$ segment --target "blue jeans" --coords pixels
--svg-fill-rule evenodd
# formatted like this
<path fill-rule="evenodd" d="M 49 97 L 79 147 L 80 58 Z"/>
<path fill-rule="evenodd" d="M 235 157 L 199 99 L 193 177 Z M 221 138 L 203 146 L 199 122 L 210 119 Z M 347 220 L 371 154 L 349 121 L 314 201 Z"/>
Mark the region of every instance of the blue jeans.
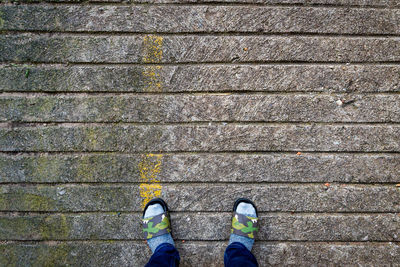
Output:
<path fill-rule="evenodd" d="M 253 254 L 244 246 L 238 242 L 234 242 L 227 247 L 225 251 L 224 258 L 224 262 L 226 267 L 240 267 L 244 266 L 249 267 L 257 267 L 258 265 L 257 261 Z M 179 266 L 180 257 L 178 252 L 175 247 L 169 244 L 165 243 L 158 246 L 154 253 L 151 257 L 149 261 L 146 265 L 146 267 L 170 267 Z"/>
<path fill-rule="evenodd" d="M 224 258 L 224 263 L 225 267 L 240 267 L 244 266 L 249 267 L 257 267 L 258 265 L 256 258 L 254 256 L 245 246 L 238 242 L 234 242 L 227 247 L 225 251 Z"/>
<path fill-rule="evenodd" d="M 149 261 L 145 266 L 146 267 L 170 267 L 179 266 L 180 258 L 179 254 L 176 248 L 172 245 L 168 243 L 163 243 L 157 247 L 155 251 L 151 257 Z"/>

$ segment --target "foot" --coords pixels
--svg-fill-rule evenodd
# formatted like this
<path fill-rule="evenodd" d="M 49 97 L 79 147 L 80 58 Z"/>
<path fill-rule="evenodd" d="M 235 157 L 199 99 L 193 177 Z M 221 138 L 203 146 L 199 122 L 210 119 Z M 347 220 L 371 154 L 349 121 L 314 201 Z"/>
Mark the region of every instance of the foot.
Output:
<path fill-rule="evenodd" d="M 156 202 L 153 204 L 149 202 L 151 205 L 148 205 L 145 209 L 143 218 L 146 225 L 143 231 L 146 232 L 147 243 L 154 254 L 154 252 L 158 246 L 164 243 L 168 243 L 174 246 L 174 242 L 170 232 L 169 218 L 162 218 L 161 222 L 153 226 L 153 222 L 148 222 L 144 219 L 150 219 L 156 216 L 164 213 L 167 211 L 161 204 Z M 156 236 L 159 231 L 163 229 L 164 234 Z"/>
<path fill-rule="evenodd" d="M 255 206 L 250 201 L 246 200 L 241 201 L 240 201 L 236 208 L 235 212 L 240 215 L 246 216 L 240 218 L 236 215 L 233 219 L 232 224 L 232 232 L 229 240 L 229 244 L 236 242 L 243 244 L 250 252 L 254 243 L 254 233 L 258 231 L 258 228 L 256 224 L 258 219 L 257 216 L 257 212 Z M 241 219 L 243 218 L 248 221 L 246 223 Z"/>

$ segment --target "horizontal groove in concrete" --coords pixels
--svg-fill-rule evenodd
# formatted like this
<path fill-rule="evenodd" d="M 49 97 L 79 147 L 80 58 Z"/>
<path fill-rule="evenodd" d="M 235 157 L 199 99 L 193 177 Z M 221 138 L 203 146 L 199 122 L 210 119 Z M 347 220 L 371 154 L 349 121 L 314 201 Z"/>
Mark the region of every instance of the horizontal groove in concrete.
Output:
<path fill-rule="evenodd" d="M 303 154 L 323 154 L 342 155 L 346 154 L 353 155 L 396 155 L 400 154 L 400 152 L 386 151 L 330 151 L 318 150 L 301 152 L 297 150 L 289 151 L 291 150 L 282 150 L 278 151 L 264 150 L 242 151 L 235 150 L 217 151 L 181 151 L 173 152 L 145 150 L 145 151 L 136 152 L 118 151 L 117 152 L 111 151 L 0 151 L 0 154 L 5 155 L 11 156 L 28 155 L 74 155 L 78 156 L 85 155 L 100 155 L 104 154 L 113 155 L 139 155 L 152 154 L 175 155 L 186 154 L 195 155 L 199 154 L 220 155 L 228 154 L 249 155 L 272 155 L 280 153 L 288 155 L 293 155 L 299 152 Z"/>
<path fill-rule="evenodd" d="M 0 129 L 18 130 L 19 129 L 33 129 L 54 128 L 59 128 L 102 127 L 106 128 L 111 126 L 132 127 L 147 127 L 158 126 L 162 128 L 175 127 L 180 126 L 184 127 L 188 126 L 199 127 L 209 126 L 210 127 L 233 126 L 250 126 L 279 127 L 292 126 L 296 127 L 309 126 L 336 126 L 340 127 L 351 126 L 357 127 L 358 126 L 371 126 L 369 127 L 379 126 L 384 127 L 399 126 L 399 123 L 395 122 L 314 122 L 294 121 L 290 122 L 286 121 L 279 122 L 261 121 L 218 121 L 176 122 L 97 122 L 57 122 L 53 121 L 35 122 L 3 121 L 5 122 L 0 122 Z M 285 149 L 280 151 L 285 152 Z M 314 150 L 317 151 L 324 151 L 322 150 Z"/>
<path fill-rule="evenodd" d="M 123 215 L 138 216 L 144 213 L 141 211 L 116 211 L 78 211 L 74 212 L 70 211 L 65 212 L 49 211 L 0 211 L 0 217 L 11 217 L 15 218 L 19 216 L 23 217 L 26 216 L 61 216 L 63 215 L 68 216 L 81 215 L 85 216 L 96 215 L 102 216 L 111 215 Z M 297 212 L 289 211 L 270 211 L 266 212 L 265 211 L 261 212 L 257 212 L 259 216 L 304 216 L 304 217 L 311 216 L 315 217 L 315 218 L 327 216 L 340 216 L 344 217 L 359 216 L 368 216 L 391 215 L 398 215 L 398 212 L 309 212 L 295 211 Z M 220 211 L 217 213 L 214 211 L 169 211 L 170 215 L 175 214 L 174 216 L 178 216 L 203 215 L 207 216 L 210 215 L 232 215 L 232 211 Z"/>
<path fill-rule="evenodd" d="M 67 67 L 71 66 L 92 67 L 133 67 L 140 66 L 144 67 L 167 66 L 222 66 L 272 66 L 328 66 L 326 65 L 339 66 L 398 66 L 400 61 L 375 61 L 371 62 L 361 61 L 331 61 L 321 60 L 315 61 L 293 60 L 260 61 L 217 61 L 187 62 L 160 62 L 154 63 L 140 62 L 87 62 L 81 61 L 73 62 L 51 61 L 42 61 L 20 60 L 12 61 L 14 60 L 5 60 L 0 62 L 0 65 L 5 67 L 22 66 L 28 67 L 31 66 L 41 67 L 52 66 L 62 66 Z"/>
<path fill-rule="evenodd" d="M 396 40 L 399 38 L 400 34 L 350 34 L 328 33 L 286 32 L 272 32 L 268 33 L 250 32 L 238 32 L 234 31 L 224 32 L 179 32 L 175 33 L 167 32 L 126 32 L 104 31 L 53 31 L 31 30 L 5 30 L 0 32 L 0 36 L 11 36 L 22 37 L 26 36 L 47 37 L 55 37 L 59 38 L 63 37 L 68 38 L 68 37 L 85 38 L 120 37 L 122 38 L 127 37 L 143 39 L 148 38 L 162 38 L 163 42 L 160 44 L 160 48 L 164 48 L 164 38 L 182 38 L 186 37 L 191 38 L 195 37 L 202 38 L 219 38 L 223 37 L 238 38 L 268 38 L 272 39 L 287 38 L 306 38 L 310 39 L 315 38 L 324 39 L 336 39 L 340 41 L 342 39 L 351 41 L 355 39 L 370 40 Z M 251 62 L 253 61 L 240 61 L 232 60 L 227 62 L 236 63 Z M 111 64 L 116 63 L 127 64 L 136 62 L 107 62 Z M 144 60 L 143 64 L 153 64 L 158 62 L 145 62 Z M 89 63 L 84 61 L 82 62 L 70 62 L 73 63 Z M 215 61 L 202 61 L 201 63 L 208 62 L 212 63 Z M 300 60 L 293 60 L 294 62 L 304 62 Z M 325 61 L 312 61 L 316 63 Z M 285 62 L 283 59 L 277 62 Z M 21 61 L 17 61 L 14 63 L 22 63 Z M 364 62 L 362 61 L 350 61 L 353 62 Z M 339 62 L 341 61 L 333 61 L 333 63 Z M 59 64 L 69 64 L 68 62 Z M 5 60 L 2 64 L 9 61 Z M 250 50 L 242 50 L 246 52 Z M 196 63 L 194 62 L 186 62 L 189 63 Z M 272 60 L 267 62 L 273 62 Z"/>
<path fill-rule="evenodd" d="M 381 9 L 398 9 L 399 5 L 396 1 L 376 0 L 371 0 L 367 2 L 362 0 L 351 0 L 346 2 L 333 0 L 311 0 L 313 1 L 305 0 L 288 1 L 274 0 L 242 0 L 238 1 L 234 0 L 206 0 L 202 1 L 196 0 L 129 0 L 127 3 L 122 0 L 43 0 L 18 0 L 22 4 L 28 4 L 32 6 L 38 5 L 59 6 L 75 4 L 81 4 L 97 6 L 141 6 L 145 5 L 160 6 L 243 6 L 276 7 L 301 7 L 344 8 L 342 7 L 350 8 Z M 4 0 L 2 4 L 6 5 L 12 2 L 12 0 Z"/>
<path fill-rule="evenodd" d="M 202 97 L 215 96 L 226 96 L 230 95 L 235 96 L 249 96 L 247 97 L 256 96 L 256 97 L 267 96 L 275 97 L 282 96 L 299 96 L 297 97 L 306 96 L 316 96 L 326 97 L 330 96 L 343 97 L 381 97 L 390 96 L 395 97 L 400 95 L 400 91 L 376 92 L 355 92 L 349 93 L 329 91 L 328 92 L 314 91 L 299 91 L 295 92 L 287 91 L 275 91 L 271 92 L 265 91 L 244 91 L 199 91 L 165 92 L 130 92 L 96 91 L 59 91 L 55 92 L 47 91 L 35 91 L 13 90 L 5 90 L 1 92 L 1 97 L 6 99 L 11 97 L 22 98 L 26 98 L 28 99 L 36 97 L 54 97 L 59 96 L 60 98 L 67 97 L 74 97 L 78 98 L 87 97 L 108 97 L 112 96 L 119 97 L 131 97 L 135 96 L 140 97 L 147 97 L 154 96 L 155 98 L 159 97 L 178 96 L 186 97 L 193 96 Z"/>
<path fill-rule="evenodd" d="M 257 37 L 320 37 L 343 38 L 359 38 L 370 39 L 368 38 L 382 39 L 399 38 L 400 34 L 359 34 L 337 33 L 318 33 L 296 32 L 273 32 L 269 33 L 249 32 L 232 31 L 228 32 L 179 32 L 175 33 L 161 32 L 138 32 L 120 31 L 122 32 L 114 31 L 55 31 L 33 30 L 5 30 L 0 33 L 0 35 L 27 34 L 42 35 L 46 35 L 75 36 L 85 36 L 89 37 L 102 36 L 118 36 L 122 37 L 137 36 L 150 36 L 154 35 L 166 37 L 192 36 L 219 37 L 218 36 Z"/>

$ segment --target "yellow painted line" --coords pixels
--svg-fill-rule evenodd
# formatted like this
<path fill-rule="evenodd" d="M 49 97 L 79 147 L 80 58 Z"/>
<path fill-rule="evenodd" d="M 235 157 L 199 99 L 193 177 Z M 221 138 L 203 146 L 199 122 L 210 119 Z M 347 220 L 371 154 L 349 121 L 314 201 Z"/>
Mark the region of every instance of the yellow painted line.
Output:
<path fill-rule="evenodd" d="M 162 67 L 160 66 L 147 66 L 142 73 L 144 80 L 144 91 L 147 92 L 162 92 L 162 88 L 161 71 Z"/>
<path fill-rule="evenodd" d="M 0 31 L 2 29 L 4 25 L 4 21 L 2 17 L 3 17 L 3 12 L 0 11 Z"/>
<path fill-rule="evenodd" d="M 160 197 L 162 192 L 162 187 L 158 179 L 158 175 L 161 171 L 162 159 L 163 155 L 159 154 L 145 154 L 139 164 L 140 178 L 141 183 L 139 187 L 140 195 L 142 199 L 142 210 L 148 202 L 153 198 Z M 154 35 L 146 35 L 143 39 L 143 48 L 142 63 L 159 63 L 162 61 L 163 53 L 163 37 Z M 162 92 L 162 81 L 161 76 L 162 66 L 158 65 L 145 66 L 142 75 L 144 82 L 144 92 Z"/>
<path fill-rule="evenodd" d="M 159 173 L 161 172 L 163 154 L 149 154 L 143 155 L 143 157 L 139 164 L 140 179 L 141 183 L 139 187 L 140 196 L 142 199 L 142 204 L 141 206 L 143 210 L 145 206 L 152 198 L 160 197 L 162 192 L 162 187 L 158 178 Z"/>
<path fill-rule="evenodd" d="M 163 37 L 159 36 L 151 35 L 146 35 L 148 36 L 144 36 L 143 43 L 143 58 L 142 58 L 144 63 L 157 63 L 161 62 L 163 54 L 162 46 L 163 44 Z"/>
<path fill-rule="evenodd" d="M 162 192 L 162 186 L 159 184 L 154 183 L 152 184 L 147 184 L 144 183 L 140 184 L 140 196 L 142 199 L 142 205 L 141 207 L 143 210 L 146 205 L 151 199 L 160 197 Z"/>
<path fill-rule="evenodd" d="M 163 48 L 162 50 L 163 42 L 163 37 L 159 36 L 152 35 L 148 35 L 143 38 L 143 52 L 142 61 L 145 63 L 160 63 L 162 59 L 163 55 Z M 161 73 L 162 67 L 159 65 L 155 66 L 147 66 L 142 73 L 144 80 L 144 92 L 162 92 L 162 84 Z"/>

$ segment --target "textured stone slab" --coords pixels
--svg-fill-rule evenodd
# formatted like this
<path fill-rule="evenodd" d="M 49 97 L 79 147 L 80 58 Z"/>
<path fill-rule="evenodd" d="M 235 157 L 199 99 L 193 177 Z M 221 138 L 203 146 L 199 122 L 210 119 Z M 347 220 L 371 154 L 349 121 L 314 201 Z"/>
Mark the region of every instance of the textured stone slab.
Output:
<path fill-rule="evenodd" d="M 4 266 L 95 266 L 144 266 L 151 256 L 151 252 L 146 243 L 142 242 L 113 242 L 106 241 L 102 242 L 89 242 L 35 243 L 9 243 L 0 245 L 0 264 Z M 223 251 L 221 243 L 220 251 Z"/>
<path fill-rule="evenodd" d="M 212 92 L 239 91 L 292 92 L 340 92 L 344 93 L 361 92 L 400 92 L 399 80 L 400 66 L 372 65 L 237 65 L 160 66 L 156 69 L 152 66 L 140 66 L 120 67 L 110 66 L 106 67 L 98 66 L 49 66 L 43 67 L 14 65 L 12 66 L 0 67 L 0 91 L 20 91 L 27 92 L 32 91 L 55 92 L 150 92 L 154 91 L 171 92 Z M 147 74 L 155 70 L 156 75 L 151 78 Z M 160 83 L 160 87 L 153 86 Z"/>
<path fill-rule="evenodd" d="M 3 108 L 0 112 L 0 121 L 29 122 L 152 122 L 156 123 L 185 122 L 230 121 L 255 122 L 400 122 L 400 95 L 338 95 L 305 94 L 301 95 L 176 95 L 160 96 L 151 95 L 143 96 L 130 95 L 120 96 L 90 96 L 84 95 L 74 96 L 66 95 L 48 96 L 26 95 L 10 96 L 0 96 L 0 104 Z"/>
<path fill-rule="evenodd" d="M 77 124 L 57 126 L 22 127 L 10 128 L 0 128 L 0 151 L 98 151 L 152 152 L 193 151 L 297 151 L 359 151 L 363 152 L 384 151 L 396 152 L 400 151 L 400 126 L 394 125 L 335 125 L 313 124 L 255 124 L 251 125 L 219 123 L 214 125 L 210 124 L 206 125 L 96 125 L 98 126 Z"/>
<path fill-rule="evenodd" d="M 209 33 L 222 32 L 242 32 L 291 33 L 295 32 L 308 33 L 364 34 L 400 34 L 400 11 L 393 9 L 377 9 L 293 7 L 274 7 L 218 6 L 77 6 L 23 6 L 1 6 L 0 11 L 4 22 L 0 29 L 7 30 L 73 31 L 132 32 L 170 33 L 175 32 L 205 32 Z"/>
<path fill-rule="evenodd" d="M 146 244 L 142 242 L 116 241 L 110 242 L 105 241 L 101 242 L 76 242 L 40 243 L 8 243 L 0 245 L 0 263 L 4 265 L 14 264 L 20 266 L 42 266 L 58 264 L 62 265 L 85 266 L 101 265 L 106 266 L 144 266 L 150 257 L 151 253 Z M 396 243 L 337 243 L 277 242 L 256 242 L 254 246 L 253 251 L 261 266 L 270 265 L 276 266 L 289 265 L 305 266 L 318 265 L 391 265 L 396 263 L 400 253 L 400 246 Z M 177 247 L 181 256 L 181 266 L 207 266 L 214 267 L 223 265 L 223 253 L 228 242 L 178 242 Z"/>
<path fill-rule="evenodd" d="M 96 2 L 109 3 L 139 3 L 162 4 L 166 4 L 170 3 L 175 4 L 207 4 L 211 3 L 213 4 L 217 3 L 242 4 L 263 4 L 270 5 L 268 4 L 277 5 L 288 5 L 292 4 L 297 5 L 301 4 L 308 5 L 317 5 L 340 6 L 349 6 L 372 7 L 398 7 L 399 3 L 395 0 L 125 0 L 88 0 L 87 2 L 91 2 L 96 3 Z M 76 3 L 85 2 L 87 1 L 81 0 L 4 0 L 4 2 L 34 3 L 49 2 L 57 2 Z"/>
<path fill-rule="evenodd" d="M 157 175 L 158 180 L 165 182 L 301 182 L 324 182 L 397 183 L 400 175 L 400 155 L 394 154 L 382 154 L 378 155 L 362 154 L 311 154 L 305 153 L 300 155 L 288 154 L 230 154 L 166 154 L 162 156 L 160 169 Z M 13 182 L 44 183 L 87 182 L 141 182 L 139 165 L 145 159 L 155 163 L 156 158 L 139 155 L 104 154 L 73 155 L 51 154 L 14 155 L 0 154 L 0 182 L 5 183 Z"/>
<path fill-rule="evenodd" d="M 140 233 L 139 219 L 144 201 L 143 187 L 151 180 L 172 209 L 173 224 L 184 266 L 221 266 L 229 232 L 230 211 L 234 200 L 241 196 L 252 198 L 259 208 L 263 227 L 254 250 L 261 265 L 337 266 L 399 266 L 400 190 L 398 186 L 400 145 L 399 106 L 399 37 L 399 16 L 397 1 L 375 0 L 220 0 L 127 0 L 131 3 L 157 3 L 157 5 L 125 5 L 119 0 L 102 0 L 97 5 L 0 5 L 0 28 L 5 30 L 0 39 L 0 92 L 55 92 L 59 95 L 8 93 L 2 94 L 0 104 L 0 142 L 0 151 L 34 151 L 39 153 L 0 153 L 0 183 L 0 206 L 0 266 L 143 266 L 151 255 Z M 130 94 L 63 94 L 69 92 L 134 92 Z M 172 94 L 177 92 L 206 92 L 206 95 Z M 82 2 L 78 0 L 48 0 L 52 2 Z M 42 32 L 22 34 L 7 30 Z M 53 35 L 42 31 L 69 31 Z M 153 155 L 143 153 L 151 151 L 168 153 Z M 270 94 L 246 94 L 249 92 L 274 92 Z M 67 123 L 45 125 L 45 121 Z M 35 64 L 42 63 L 83 63 L 79 64 Z M 227 95 L 237 91 L 244 95 Z M 160 32 L 150 36 L 144 32 Z M 10 62 L 30 63 L 15 65 Z"/>
<path fill-rule="evenodd" d="M 400 199 L 399 188 L 393 185 L 378 186 L 366 185 L 351 185 L 345 184 L 328 186 L 321 184 L 314 185 L 288 184 L 183 184 L 161 184 L 160 183 L 161 197 L 165 199 L 172 211 L 231 211 L 234 201 L 239 197 L 248 197 L 254 200 L 258 207 L 259 211 L 286 211 L 321 212 L 400 212 Z M 1 185 L 0 190 L 0 211 L 140 211 L 142 200 L 140 196 L 139 184 L 123 185 Z"/>
<path fill-rule="evenodd" d="M 304 37 L 296 36 L 292 37 L 276 36 L 143 36 L 87 36 L 28 34 L 0 35 L 0 61 L 64 63 L 68 62 L 117 63 L 178 63 L 225 62 L 273 62 L 277 61 L 290 62 L 394 62 L 400 61 L 400 39 L 396 38 L 326 37 Z"/>
<path fill-rule="evenodd" d="M 392 214 L 344 215 L 333 215 L 329 214 L 317 215 L 260 214 L 260 230 L 256 235 L 256 240 L 277 241 L 400 241 L 400 216 Z M 138 240 L 143 239 L 141 220 L 141 214 L 110 213 L 106 214 L 87 214 L 25 215 L 0 215 L 0 239 L 7 240 L 127 240 Z M 173 237 L 178 240 L 228 240 L 230 233 L 231 213 L 172 213 Z"/>

